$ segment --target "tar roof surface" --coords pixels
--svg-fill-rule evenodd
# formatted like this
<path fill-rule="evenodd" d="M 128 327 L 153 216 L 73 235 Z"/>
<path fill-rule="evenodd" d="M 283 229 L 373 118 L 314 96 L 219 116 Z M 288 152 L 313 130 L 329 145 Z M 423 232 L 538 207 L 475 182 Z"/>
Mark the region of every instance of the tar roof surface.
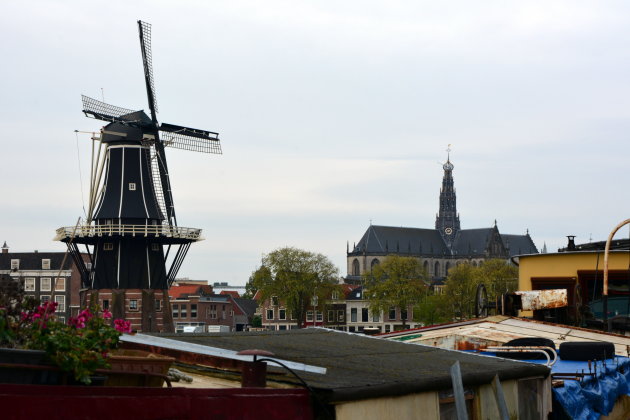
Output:
<path fill-rule="evenodd" d="M 450 368 L 456 361 L 460 362 L 464 386 L 490 383 L 497 372 L 502 380 L 541 375 L 547 376 L 549 370 L 544 366 L 447 350 L 426 346 L 405 343 L 324 329 L 312 329 L 239 333 L 176 335 L 161 335 L 181 341 L 238 351 L 248 349 L 261 349 L 273 352 L 276 358 L 328 368 L 325 375 L 303 372 L 298 373 L 310 386 L 319 390 L 323 397 L 329 401 L 339 401 L 398 395 L 451 388 Z"/>

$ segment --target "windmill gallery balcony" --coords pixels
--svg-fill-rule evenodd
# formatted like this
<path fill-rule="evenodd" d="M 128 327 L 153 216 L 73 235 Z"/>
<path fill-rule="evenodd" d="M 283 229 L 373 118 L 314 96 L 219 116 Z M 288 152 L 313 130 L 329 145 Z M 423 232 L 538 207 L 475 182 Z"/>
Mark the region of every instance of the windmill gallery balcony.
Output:
<path fill-rule="evenodd" d="M 89 242 L 92 237 L 96 242 L 96 238 L 107 237 L 121 236 L 128 237 L 157 237 L 165 239 L 165 243 L 193 242 L 205 239 L 201 235 L 202 229 L 163 225 L 116 224 L 96 225 L 83 225 L 57 228 L 56 232 L 55 241 L 67 241 L 72 239 L 81 238 L 81 242 Z"/>

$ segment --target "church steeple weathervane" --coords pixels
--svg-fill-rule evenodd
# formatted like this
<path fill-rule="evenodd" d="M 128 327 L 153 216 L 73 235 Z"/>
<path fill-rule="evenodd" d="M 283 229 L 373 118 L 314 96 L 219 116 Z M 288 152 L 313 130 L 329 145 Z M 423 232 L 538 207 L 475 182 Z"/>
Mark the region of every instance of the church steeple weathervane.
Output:
<path fill-rule="evenodd" d="M 447 161 L 443 166 L 444 173 L 442 183 L 442 187 L 440 191 L 439 206 L 439 212 L 436 218 L 436 228 L 440 233 L 449 246 L 452 244 L 456 234 L 460 229 L 460 224 L 459 217 L 456 206 L 456 195 L 454 186 L 453 173 L 454 166 L 450 161 L 450 143 L 447 152 Z"/>

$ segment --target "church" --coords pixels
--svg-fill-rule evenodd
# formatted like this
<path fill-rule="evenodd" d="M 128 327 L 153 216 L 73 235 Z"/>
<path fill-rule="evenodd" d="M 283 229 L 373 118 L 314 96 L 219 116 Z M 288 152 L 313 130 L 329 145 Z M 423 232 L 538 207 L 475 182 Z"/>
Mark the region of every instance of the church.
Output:
<path fill-rule="evenodd" d="M 498 258 L 505 259 L 521 254 L 537 254 L 538 251 L 528 232 L 524 235 L 506 234 L 500 233 L 495 221 L 493 228 L 461 229 L 459 215 L 457 211 L 453 174 L 454 165 L 450 161 L 450 152 L 447 161 L 443 166 L 444 173 L 439 198 L 439 211 L 437 215 L 434 229 L 370 225 L 359 242 L 351 250 L 348 245 L 346 283 L 360 283 L 362 273 L 370 271 L 373 266 L 380 263 L 387 255 L 413 256 L 420 259 L 433 284 L 441 283 L 446 277 L 450 268 L 464 262 L 477 266 L 485 260 Z"/>

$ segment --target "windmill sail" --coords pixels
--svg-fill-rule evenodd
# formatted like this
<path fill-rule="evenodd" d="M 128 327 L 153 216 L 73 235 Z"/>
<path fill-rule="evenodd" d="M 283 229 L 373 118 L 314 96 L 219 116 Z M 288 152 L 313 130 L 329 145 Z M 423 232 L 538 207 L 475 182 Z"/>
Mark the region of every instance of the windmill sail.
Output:
<path fill-rule="evenodd" d="M 205 153 L 222 154 L 221 145 L 218 137 L 218 133 L 170 124 L 163 123 L 160 127 L 160 136 L 165 147 L 171 147 L 179 149 Z"/>

